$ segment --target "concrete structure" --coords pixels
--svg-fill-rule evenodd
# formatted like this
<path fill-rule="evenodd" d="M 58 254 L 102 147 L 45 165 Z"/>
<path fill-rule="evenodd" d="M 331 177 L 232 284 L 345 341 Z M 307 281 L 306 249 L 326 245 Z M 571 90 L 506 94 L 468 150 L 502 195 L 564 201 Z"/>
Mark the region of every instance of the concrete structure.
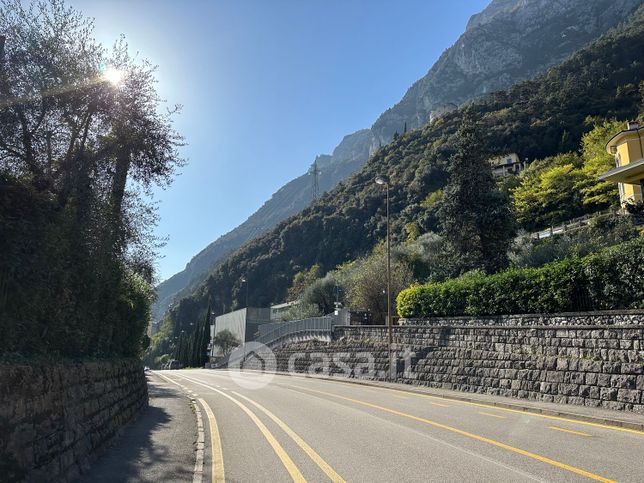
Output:
<path fill-rule="evenodd" d="M 250 307 L 241 309 L 221 315 L 215 318 L 215 324 L 210 327 L 211 340 L 218 333 L 224 330 L 228 330 L 242 342 L 247 342 L 254 339 L 258 334 L 258 330 L 261 325 L 270 323 L 270 308 L 254 308 Z M 212 347 L 211 343 L 211 355 L 216 355 L 217 347 Z"/>
<path fill-rule="evenodd" d="M 489 161 L 492 167 L 492 173 L 495 178 L 501 178 L 510 175 L 519 173 L 525 169 L 526 163 L 520 160 L 516 153 L 508 153 L 508 154 L 490 159 Z"/>
<path fill-rule="evenodd" d="M 616 167 L 599 175 L 600 179 L 618 183 L 621 203 L 623 207 L 633 203 L 641 203 L 643 199 L 642 194 L 644 190 L 644 154 L 642 134 L 644 127 L 640 127 L 640 123 L 636 121 L 627 122 L 627 128 L 619 132 L 609 140 L 606 146 L 607 152 L 614 155 Z"/>

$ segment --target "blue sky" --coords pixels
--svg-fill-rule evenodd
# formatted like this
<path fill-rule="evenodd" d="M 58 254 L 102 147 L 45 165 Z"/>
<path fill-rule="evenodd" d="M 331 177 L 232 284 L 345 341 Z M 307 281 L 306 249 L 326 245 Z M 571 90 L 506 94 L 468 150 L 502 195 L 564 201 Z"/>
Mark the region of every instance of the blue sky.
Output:
<path fill-rule="evenodd" d="M 169 189 L 155 192 L 161 218 L 156 234 L 169 238 L 157 266 L 159 279 L 164 279 L 181 270 L 192 256 L 218 237 L 241 223 L 287 181 L 305 172 L 317 154 L 330 153 L 344 135 L 371 125 L 382 111 L 397 103 L 411 84 L 424 75 L 441 53 L 459 37 L 471 15 L 483 9 L 489 0 L 156 0 L 70 0 L 70 4 L 95 19 L 97 40 L 109 45 L 123 33 L 133 50 L 158 65 L 159 92 L 170 104 L 179 103 L 185 106 L 175 125 L 189 144 L 181 151 L 189 163 Z"/>

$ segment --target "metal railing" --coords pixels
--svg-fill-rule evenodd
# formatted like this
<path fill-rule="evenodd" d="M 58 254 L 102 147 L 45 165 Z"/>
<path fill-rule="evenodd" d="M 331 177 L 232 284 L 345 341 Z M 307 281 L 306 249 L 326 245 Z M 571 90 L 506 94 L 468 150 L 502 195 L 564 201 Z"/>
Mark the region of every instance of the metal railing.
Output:
<path fill-rule="evenodd" d="M 614 213 L 610 208 L 599 212 L 585 215 L 584 216 L 569 220 L 557 226 L 552 226 L 544 230 L 534 232 L 530 235 L 537 240 L 550 237 L 554 235 L 562 234 L 582 228 L 589 225 L 594 220 L 606 217 Z"/>
<path fill-rule="evenodd" d="M 331 333 L 334 325 L 339 325 L 335 317 L 329 316 L 325 316 L 292 321 L 280 324 L 273 330 L 254 340 L 263 344 L 268 345 L 287 336 L 305 332 L 323 332 Z"/>
<path fill-rule="evenodd" d="M 346 325 L 346 322 L 342 322 L 339 318 L 332 316 L 324 316 L 286 322 L 278 324 L 276 328 L 253 340 L 252 342 L 257 342 L 267 346 L 284 338 L 299 334 L 331 334 L 335 325 Z M 233 360 L 230 355 L 225 356 L 211 366 L 217 368 L 224 367 L 231 363 L 236 362 L 245 357 L 245 355 L 240 356 L 238 351 L 236 356 Z"/>

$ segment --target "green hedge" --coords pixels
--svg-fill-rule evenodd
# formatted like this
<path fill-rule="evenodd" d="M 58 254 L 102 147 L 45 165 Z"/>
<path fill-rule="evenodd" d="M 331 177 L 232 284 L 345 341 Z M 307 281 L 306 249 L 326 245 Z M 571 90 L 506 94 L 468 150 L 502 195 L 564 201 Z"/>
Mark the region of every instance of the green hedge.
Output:
<path fill-rule="evenodd" d="M 531 313 L 551 313 L 571 311 L 644 308 L 644 238 L 641 237 L 581 258 L 571 258 L 548 264 L 538 268 L 514 269 L 491 275 L 470 275 L 440 283 L 436 283 L 408 288 L 400 293 L 397 299 L 398 312 L 401 317 L 414 318 L 433 316 L 484 315 Z"/>

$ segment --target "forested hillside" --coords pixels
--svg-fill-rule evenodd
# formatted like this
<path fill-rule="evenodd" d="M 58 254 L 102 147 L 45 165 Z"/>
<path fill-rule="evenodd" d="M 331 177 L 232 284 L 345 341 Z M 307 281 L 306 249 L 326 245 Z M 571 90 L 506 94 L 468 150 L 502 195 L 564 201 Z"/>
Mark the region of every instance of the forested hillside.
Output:
<path fill-rule="evenodd" d="M 322 171 L 319 179 L 320 191 L 326 192 L 358 170 L 378 146 L 391 142 L 395 133 L 422 126 L 432 117 L 489 92 L 506 88 L 519 81 L 530 78 L 557 64 L 625 18 L 640 4 L 641 0 L 559 0 L 492 0 L 484 10 L 471 18 L 464 32 L 452 46 L 446 50 L 426 74 L 409 88 L 400 102 L 383 113 L 370 129 L 363 129 L 345 136 L 331 155 L 321 155 L 317 159 Z M 158 321 L 173 301 L 192 292 L 227 256 L 245 243 L 274 228 L 277 224 L 308 206 L 311 201 L 311 177 L 304 173 L 283 186 L 252 215 L 236 228 L 218 238 L 191 259 L 184 269 L 159 285 L 152 315 Z"/>
<path fill-rule="evenodd" d="M 423 202 L 446 183 L 446 163 L 454 149 L 456 132 L 465 111 L 460 108 L 417 130 L 410 131 L 379 150 L 360 171 L 299 214 L 285 221 L 273 230 L 240 249 L 215 270 L 193 295 L 182 300 L 170 313 L 165 330 L 169 333 L 187 329 L 205 310 L 210 298 L 216 313 L 240 307 L 242 298 L 242 276 L 249 281 L 249 302 L 251 306 L 263 306 L 283 300 L 295 273 L 316 264 L 326 271 L 366 253 L 385 236 L 383 189 L 373 182 L 377 175 L 387 174 L 391 180 L 392 233 L 395 240 L 404 240 L 406 224 L 414 223 L 420 233 L 435 229 L 437 220 Z M 521 158 L 538 159 L 577 149 L 583 134 L 590 129 L 584 121 L 588 116 L 623 119 L 637 115 L 641 102 L 644 68 L 641 57 L 644 47 L 644 7 L 640 7 L 629 23 L 615 29 L 559 65 L 536 78 L 519 84 L 505 92 L 492 93 L 472 107 L 483 126 L 484 148 L 490 152 L 517 152 Z"/>

